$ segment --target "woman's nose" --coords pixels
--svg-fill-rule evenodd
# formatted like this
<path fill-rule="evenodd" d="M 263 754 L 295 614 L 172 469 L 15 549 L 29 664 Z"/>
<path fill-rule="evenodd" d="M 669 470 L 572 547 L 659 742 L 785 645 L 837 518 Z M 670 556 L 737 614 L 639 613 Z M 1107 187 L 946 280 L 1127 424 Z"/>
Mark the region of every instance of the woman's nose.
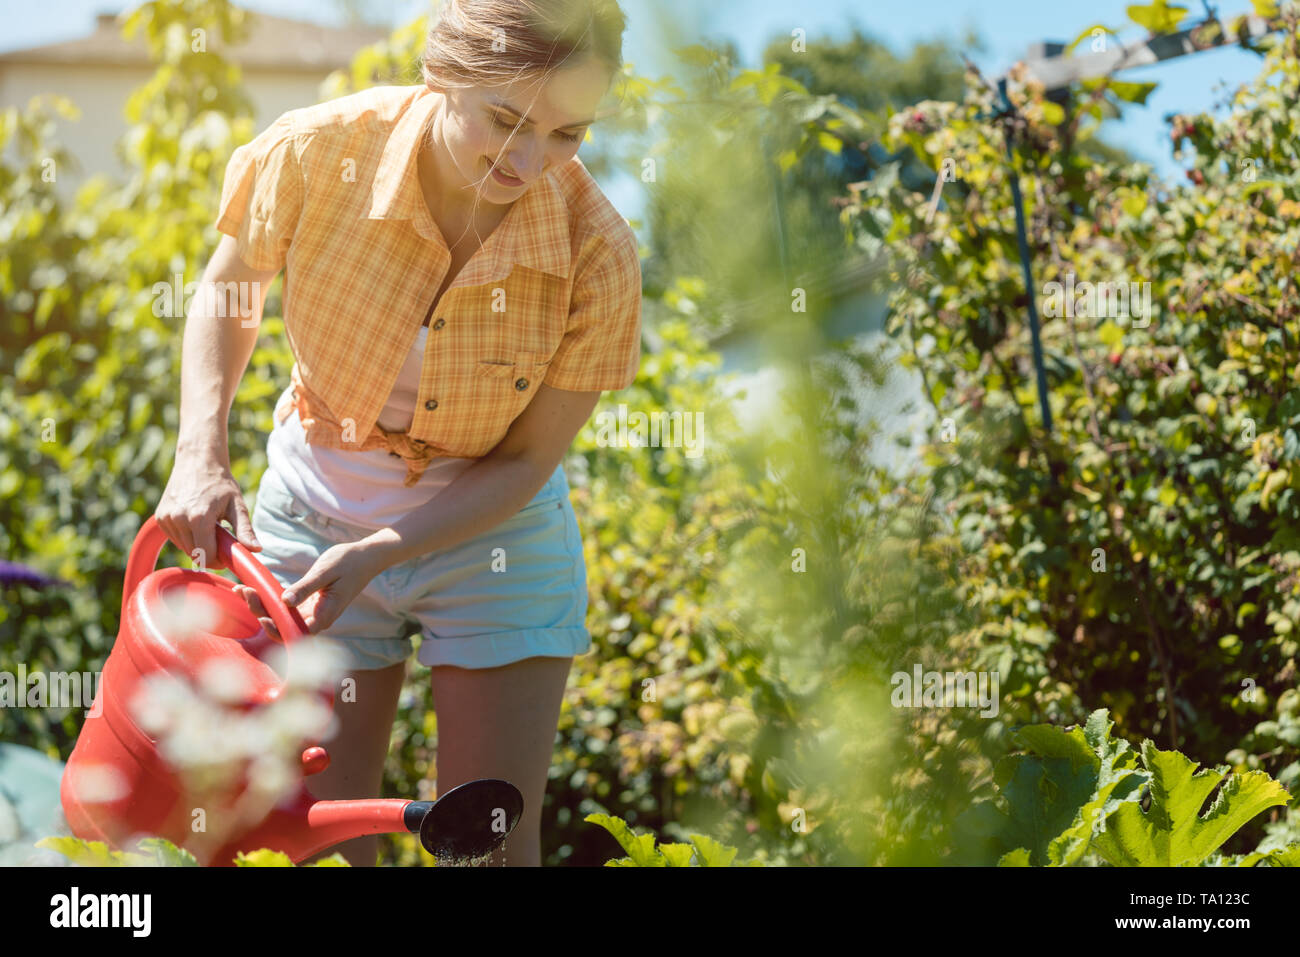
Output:
<path fill-rule="evenodd" d="M 509 167 L 518 177 L 526 182 L 530 182 L 539 176 L 541 171 L 542 151 L 534 147 L 521 145 L 510 150 L 507 159 Z"/>

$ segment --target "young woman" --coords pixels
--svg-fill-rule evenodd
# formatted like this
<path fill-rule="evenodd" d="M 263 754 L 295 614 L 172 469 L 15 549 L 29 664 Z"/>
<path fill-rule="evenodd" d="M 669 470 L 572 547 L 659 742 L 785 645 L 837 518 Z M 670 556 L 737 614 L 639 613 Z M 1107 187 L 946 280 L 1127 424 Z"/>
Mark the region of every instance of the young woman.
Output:
<path fill-rule="evenodd" d="M 317 798 L 377 797 L 413 632 L 422 634 L 418 661 L 430 667 L 438 720 L 437 791 L 487 776 L 512 781 L 525 797 L 524 816 L 493 862 L 540 864 L 540 814 L 563 692 L 573 656 L 588 650 L 586 569 L 561 459 L 603 392 L 632 384 L 640 357 L 640 273 L 635 236 L 575 155 L 620 66 L 624 17 L 614 0 L 446 0 L 422 56 L 423 85 L 380 87 L 287 113 L 231 156 L 216 225 L 225 235 L 203 277 L 210 289 L 233 290 L 254 282 L 257 321 L 269 282 L 285 268 L 284 323 L 295 361 L 279 403 L 252 522 L 229 467 L 226 426 L 230 405 L 257 338 L 257 322 L 200 303 L 187 320 L 183 349 L 180 425 L 176 464 L 155 515 L 175 545 L 215 566 L 215 526 L 222 519 L 279 579 L 311 630 L 347 653 L 354 692 L 335 698 L 340 732 L 326 743 L 332 764 L 310 781 Z M 378 839 L 369 836 L 334 847 L 356 865 L 374 865 Z M 250 589 L 240 589 L 259 617 L 267 613 Z"/>

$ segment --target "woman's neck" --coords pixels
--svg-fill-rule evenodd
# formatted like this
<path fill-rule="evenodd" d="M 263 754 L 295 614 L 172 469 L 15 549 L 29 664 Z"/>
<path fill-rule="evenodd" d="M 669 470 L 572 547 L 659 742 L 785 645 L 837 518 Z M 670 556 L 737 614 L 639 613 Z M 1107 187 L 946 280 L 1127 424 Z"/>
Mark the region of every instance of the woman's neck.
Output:
<path fill-rule="evenodd" d="M 431 133 L 424 138 L 417 162 L 418 177 L 425 204 L 434 220 L 441 226 L 445 224 L 463 229 L 472 219 L 480 223 L 499 221 L 510 207 L 489 202 L 483 195 L 475 196 L 478 186 L 462 182 L 458 171 L 454 168 L 441 136 L 441 110 L 436 108 L 430 116 Z"/>

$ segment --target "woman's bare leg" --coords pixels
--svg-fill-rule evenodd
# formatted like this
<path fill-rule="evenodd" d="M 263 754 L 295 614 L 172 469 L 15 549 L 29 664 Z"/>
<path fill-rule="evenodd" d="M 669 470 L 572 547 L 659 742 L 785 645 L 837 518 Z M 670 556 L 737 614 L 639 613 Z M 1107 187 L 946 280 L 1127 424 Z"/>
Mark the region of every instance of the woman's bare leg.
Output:
<path fill-rule="evenodd" d="M 533 657 L 505 666 L 487 669 L 466 669 L 450 666 L 432 667 L 432 687 L 437 719 L 437 792 L 440 796 L 459 784 L 482 778 L 499 778 L 514 784 L 524 796 L 524 811 L 518 825 L 491 859 L 489 865 L 539 866 L 541 862 L 540 835 L 541 806 L 554 749 L 561 704 L 573 658 L 569 657 Z"/>

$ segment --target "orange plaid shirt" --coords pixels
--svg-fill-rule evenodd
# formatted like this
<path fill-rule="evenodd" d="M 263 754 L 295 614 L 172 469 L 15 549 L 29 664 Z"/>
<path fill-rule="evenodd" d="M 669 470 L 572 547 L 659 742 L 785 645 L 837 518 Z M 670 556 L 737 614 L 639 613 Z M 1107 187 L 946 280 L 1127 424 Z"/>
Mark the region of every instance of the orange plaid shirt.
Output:
<path fill-rule="evenodd" d="M 226 172 L 216 227 L 236 239 L 240 258 L 255 269 L 285 268 L 283 303 L 286 333 L 295 359 L 291 372 L 295 401 L 276 412 L 281 422 L 297 407 L 308 443 L 347 449 L 385 448 L 407 460 L 406 485 L 413 485 L 435 455 L 480 458 L 496 446 L 542 384 L 571 391 L 619 390 L 633 383 L 640 361 L 641 273 L 635 235 L 576 156 L 530 185 L 459 273 L 433 310 L 433 300 L 450 266 L 450 252 L 423 199 L 416 163 L 426 122 L 440 95 L 420 85 L 379 87 L 283 114 L 262 133 L 233 152 Z M 425 317 L 431 318 L 413 420 L 408 432 L 387 432 L 376 424 Z"/>

